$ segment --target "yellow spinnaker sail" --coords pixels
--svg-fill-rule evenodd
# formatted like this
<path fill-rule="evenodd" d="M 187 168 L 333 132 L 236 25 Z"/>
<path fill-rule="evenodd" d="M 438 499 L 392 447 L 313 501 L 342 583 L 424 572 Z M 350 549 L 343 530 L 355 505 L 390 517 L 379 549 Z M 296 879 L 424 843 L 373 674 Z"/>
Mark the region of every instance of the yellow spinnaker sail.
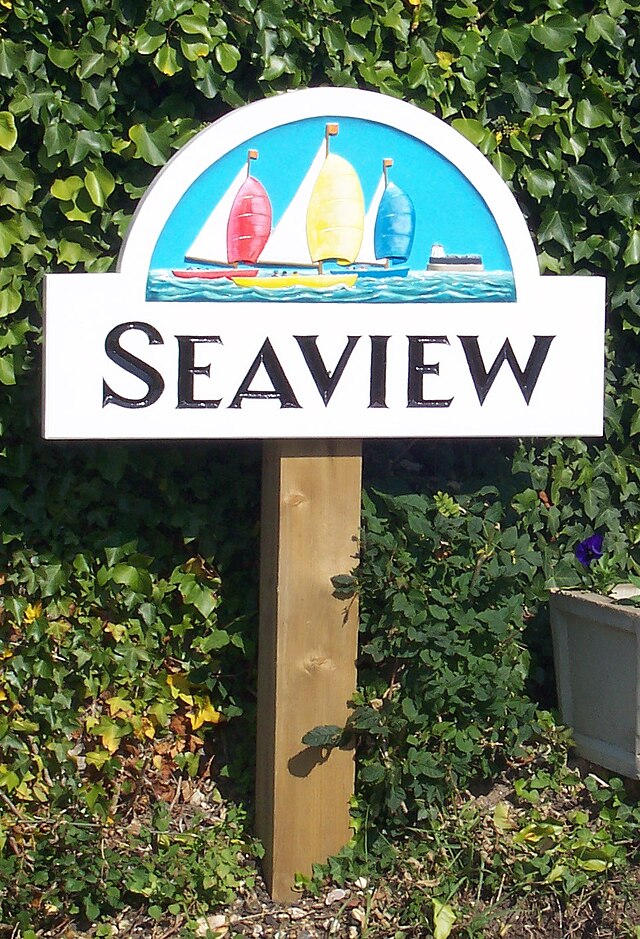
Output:
<path fill-rule="evenodd" d="M 353 263 L 357 257 L 362 243 L 364 224 L 364 199 L 359 179 L 352 165 L 343 158 L 329 153 L 320 171 L 310 197 L 306 221 L 307 239 L 311 260 L 315 263 L 335 259 L 345 264 Z"/>

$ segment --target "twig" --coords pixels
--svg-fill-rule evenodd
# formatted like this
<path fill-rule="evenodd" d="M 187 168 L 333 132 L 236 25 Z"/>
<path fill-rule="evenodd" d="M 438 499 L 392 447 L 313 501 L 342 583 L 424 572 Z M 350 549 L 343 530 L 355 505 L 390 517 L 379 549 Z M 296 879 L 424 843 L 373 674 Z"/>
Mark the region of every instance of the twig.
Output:
<path fill-rule="evenodd" d="M 179 917 L 174 924 L 174 925 L 160 935 L 159 939 L 167 939 L 171 936 L 178 932 L 183 922 L 182 917 Z"/>
<path fill-rule="evenodd" d="M 178 776 L 175 794 L 170 805 L 170 812 L 174 809 L 176 804 L 178 801 L 181 794 L 182 784 L 182 778 Z"/>
<path fill-rule="evenodd" d="M 2 790 L 0 790 L 0 799 L 6 806 L 16 817 L 22 821 L 24 817 L 22 813 Z"/>

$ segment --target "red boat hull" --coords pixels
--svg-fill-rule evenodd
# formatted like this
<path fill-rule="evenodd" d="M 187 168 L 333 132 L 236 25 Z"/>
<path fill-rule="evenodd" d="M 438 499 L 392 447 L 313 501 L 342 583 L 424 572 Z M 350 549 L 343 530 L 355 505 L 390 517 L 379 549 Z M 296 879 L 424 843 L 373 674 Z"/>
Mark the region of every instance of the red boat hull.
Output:
<path fill-rule="evenodd" d="M 232 268 L 228 270 L 172 270 L 172 274 L 178 278 L 187 279 L 216 280 L 226 278 L 226 279 L 257 276 L 259 272 L 257 269 L 244 269 L 240 270 Z"/>

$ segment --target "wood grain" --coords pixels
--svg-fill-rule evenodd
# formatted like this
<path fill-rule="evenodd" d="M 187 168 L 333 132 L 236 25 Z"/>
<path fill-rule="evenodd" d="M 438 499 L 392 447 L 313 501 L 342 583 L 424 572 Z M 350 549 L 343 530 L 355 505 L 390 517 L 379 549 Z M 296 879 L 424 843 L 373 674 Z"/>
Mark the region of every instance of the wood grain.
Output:
<path fill-rule="evenodd" d="M 326 752 L 302 745 L 301 737 L 315 726 L 327 724 L 343 725 L 349 713 L 348 702 L 355 689 L 358 621 L 357 600 L 337 600 L 331 581 L 333 575 L 349 573 L 357 565 L 361 490 L 361 441 L 271 441 L 264 444 L 262 515 L 256 807 L 257 832 L 265 847 L 264 871 L 268 889 L 275 900 L 291 900 L 295 872 L 309 875 L 314 864 L 337 852 L 350 839 L 348 802 L 353 793 L 354 773 L 353 754 L 347 750 Z"/>

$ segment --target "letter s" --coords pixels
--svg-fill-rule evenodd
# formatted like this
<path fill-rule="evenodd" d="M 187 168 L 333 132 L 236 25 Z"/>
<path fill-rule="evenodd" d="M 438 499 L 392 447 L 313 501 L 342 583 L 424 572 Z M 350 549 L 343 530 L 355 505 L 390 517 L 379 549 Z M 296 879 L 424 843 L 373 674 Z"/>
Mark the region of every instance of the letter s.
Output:
<path fill-rule="evenodd" d="M 134 399 L 125 397 L 113 391 L 103 379 L 103 407 L 111 403 L 124 408 L 143 408 L 154 404 L 162 395 L 164 388 L 164 380 L 158 371 L 154 368 L 120 346 L 120 338 L 128 330 L 139 330 L 147 336 L 150 345 L 164 344 L 161 334 L 150 324 L 139 322 L 131 322 L 118 325 L 111 330 L 105 339 L 105 350 L 109 359 L 124 370 L 144 382 L 147 386 L 147 392 L 142 398 Z"/>

